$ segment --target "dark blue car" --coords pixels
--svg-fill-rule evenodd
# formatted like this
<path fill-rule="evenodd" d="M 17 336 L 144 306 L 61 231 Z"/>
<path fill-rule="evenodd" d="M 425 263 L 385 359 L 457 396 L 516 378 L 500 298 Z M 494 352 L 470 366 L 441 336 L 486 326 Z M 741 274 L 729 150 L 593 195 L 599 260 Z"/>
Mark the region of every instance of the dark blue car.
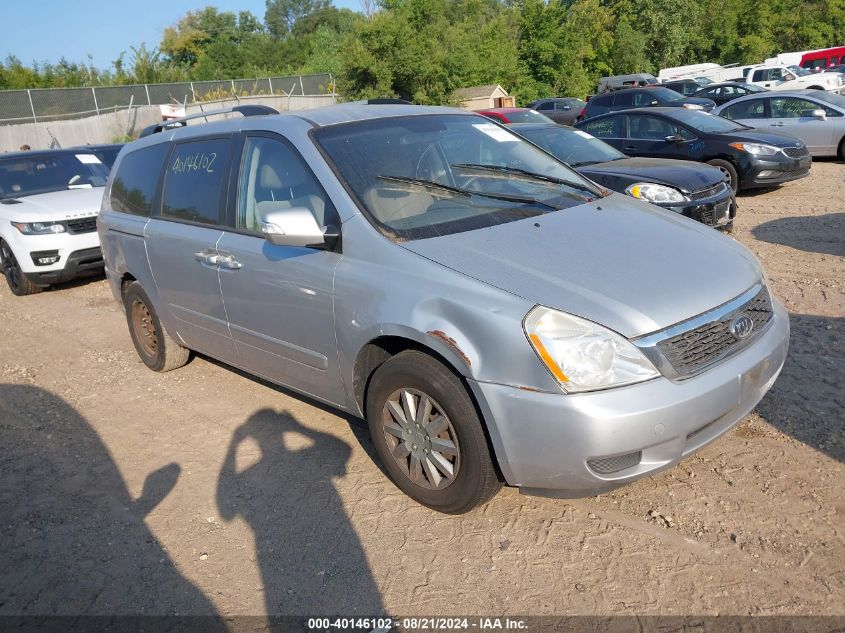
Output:
<path fill-rule="evenodd" d="M 678 107 L 709 112 L 715 107 L 715 102 L 711 99 L 696 97 L 686 97 L 671 89 L 656 86 L 650 87 L 617 90 L 590 98 L 587 104 L 584 115 L 585 119 L 614 111 L 657 106 L 666 107 Z"/>

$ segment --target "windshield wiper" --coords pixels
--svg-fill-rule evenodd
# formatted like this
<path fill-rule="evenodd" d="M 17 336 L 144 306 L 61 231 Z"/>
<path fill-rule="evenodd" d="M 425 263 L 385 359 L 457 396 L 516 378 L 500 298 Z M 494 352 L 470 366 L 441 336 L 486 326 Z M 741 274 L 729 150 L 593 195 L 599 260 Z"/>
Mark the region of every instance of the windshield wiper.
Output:
<path fill-rule="evenodd" d="M 449 165 L 454 168 L 469 170 L 507 174 L 519 178 L 550 183 L 565 186 L 588 193 L 592 196 L 596 196 L 596 192 L 586 186 L 571 182 L 557 177 L 539 174 L 518 168 L 505 166 L 463 163 Z"/>
<path fill-rule="evenodd" d="M 378 179 L 401 183 L 414 186 L 418 186 L 427 189 L 440 190 L 455 196 L 466 197 L 470 197 L 474 195 L 503 201 L 524 204 L 531 204 L 540 205 L 556 211 L 558 207 L 530 197 L 517 196 L 513 195 L 481 192 L 463 189 L 427 180 L 399 176 L 377 175 Z"/>
<path fill-rule="evenodd" d="M 576 168 L 574 167 L 579 167 L 591 165 L 618 160 L 622 157 L 612 158 L 601 160 L 594 160 L 566 163 L 571 167 Z"/>

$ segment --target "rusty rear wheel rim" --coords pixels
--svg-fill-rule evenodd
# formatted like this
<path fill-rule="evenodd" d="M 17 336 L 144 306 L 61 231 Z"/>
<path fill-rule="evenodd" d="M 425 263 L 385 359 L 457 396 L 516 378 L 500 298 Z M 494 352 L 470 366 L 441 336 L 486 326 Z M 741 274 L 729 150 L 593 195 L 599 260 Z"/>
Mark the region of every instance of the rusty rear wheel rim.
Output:
<path fill-rule="evenodd" d="M 131 317 L 133 328 L 140 346 L 144 354 L 150 358 L 156 357 L 158 349 L 158 339 L 157 334 L 153 320 L 148 308 L 144 302 L 137 299 L 133 301 L 131 309 Z"/>
<path fill-rule="evenodd" d="M 461 467 L 461 453 L 455 429 L 442 407 L 430 396 L 416 389 L 403 388 L 395 391 L 389 396 L 382 409 L 382 428 L 387 446 L 395 463 L 406 477 L 414 484 L 429 490 L 443 490 L 455 481 Z"/>

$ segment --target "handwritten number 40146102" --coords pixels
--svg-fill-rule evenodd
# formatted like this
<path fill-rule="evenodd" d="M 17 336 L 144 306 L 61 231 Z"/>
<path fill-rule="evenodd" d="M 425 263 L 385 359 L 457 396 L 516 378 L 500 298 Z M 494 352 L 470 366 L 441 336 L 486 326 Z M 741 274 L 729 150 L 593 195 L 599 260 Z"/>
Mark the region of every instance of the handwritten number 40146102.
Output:
<path fill-rule="evenodd" d="M 203 153 L 199 153 L 182 158 L 177 157 L 173 163 L 172 170 L 174 173 L 179 174 L 202 171 L 209 173 L 214 173 L 213 167 L 217 157 L 216 151 L 208 154 Z"/>

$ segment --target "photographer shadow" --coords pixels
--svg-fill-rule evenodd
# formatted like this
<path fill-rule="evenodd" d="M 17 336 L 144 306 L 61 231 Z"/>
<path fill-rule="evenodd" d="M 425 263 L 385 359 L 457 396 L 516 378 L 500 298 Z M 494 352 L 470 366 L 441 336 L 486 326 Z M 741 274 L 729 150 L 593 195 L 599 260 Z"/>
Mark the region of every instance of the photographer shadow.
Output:
<path fill-rule="evenodd" d="M 229 522 L 239 515 L 248 523 L 254 533 L 258 561 L 263 580 L 266 609 L 272 629 L 282 630 L 282 622 L 273 622 L 273 616 L 287 615 L 310 616 L 324 615 L 375 616 L 383 613 L 381 597 L 359 539 L 348 519 L 340 497 L 332 480 L 344 476 L 351 451 L 348 445 L 335 437 L 303 426 L 290 414 L 264 409 L 254 414 L 234 432 L 218 479 L 217 504 L 221 517 Z M 243 458 L 252 458 L 250 465 L 242 465 Z"/>

